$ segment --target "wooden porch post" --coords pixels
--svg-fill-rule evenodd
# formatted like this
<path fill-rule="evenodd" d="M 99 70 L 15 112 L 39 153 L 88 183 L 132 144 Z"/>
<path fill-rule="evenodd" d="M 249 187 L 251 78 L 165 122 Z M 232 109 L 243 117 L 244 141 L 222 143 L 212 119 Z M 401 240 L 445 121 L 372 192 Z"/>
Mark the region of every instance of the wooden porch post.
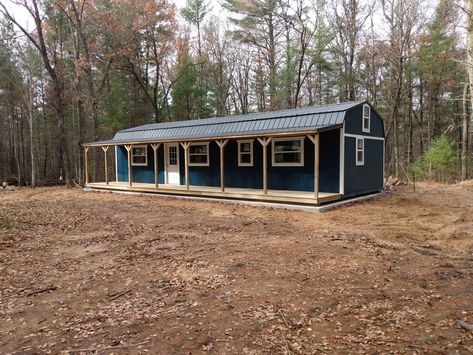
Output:
<path fill-rule="evenodd" d="M 263 150 L 263 191 L 266 196 L 267 192 L 267 146 L 271 141 L 271 137 L 267 137 L 265 138 L 258 138 L 258 141 L 262 144 Z"/>
<path fill-rule="evenodd" d="M 125 149 L 127 150 L 128 164 L 128 178 L 129 186 L 132 186 L 132 175 L 131 166 L 132 168 L 131 161 L 131 153 L 132 145 L 125 145 Z"/>
<path fill-rule="evenodd" d="M 225 191 L 224 182 L 224 149 L 227 144 L 229 140 L 217 140 L 216 142 L 220 148 L 220 173 L 221 191 L 223 192 Z"/>
<path fill-rule="evenodd" d="M 189 149 L 190 143 L 188 142 L 182 142 L 180 143 L 184 149 L 185 155 L 185 181 L 186 189 L 188 192 L 189 188 Z"/>
<path fill-rule="evenodd" d="M 102 150 L 104 151 L 104 162 L 105 180 L 106 184 L 109 185 L 108 174 L 108 165 L 107 156 L 107 152 L 109 148 L 109 146 L 102 146 Z"/>
<path fill-rule="evenodd" d="M 85 146 L 84 149 L 84 161 L 85 185 L 87 186 L 89 182 L 88 167 L 88 151 L 90 147 L 89 146 Z"/>
<path fill-rule="evenodd" d="M 319 194 L 319 141 L 320 143 L 319 133 L 315 133 L 315 135 L 307 135 L 310 140 L 314 143 L 314 196 L 316 200 L 318 200 Z"/>
<path fill-rule="evenodd" d="M 151 146 L 154 152 L 154 171 L 155 183 L 155 187 L 158 188 L 159 184 L 159 178 L 158 159 L 158 150 L 161 144 L 162 143 L 158 143 L 154 144 L 151 144 Z"/>

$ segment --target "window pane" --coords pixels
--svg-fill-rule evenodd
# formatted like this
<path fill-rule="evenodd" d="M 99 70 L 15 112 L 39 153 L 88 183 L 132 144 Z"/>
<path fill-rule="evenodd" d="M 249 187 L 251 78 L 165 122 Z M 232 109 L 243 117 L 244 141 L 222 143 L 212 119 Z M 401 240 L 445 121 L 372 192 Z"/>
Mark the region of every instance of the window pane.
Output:
<path fill-rule="evenodd" d="M 275 156 L 275 162 L 278 163 L 300 163 L 301 161 L 301 153 L 276 153 Z"/>
<path fill-rule="evenodd" d="M 368 106 L 364 106 L 363 109 L 363 116 L 365 117 L 369 117 L 370 113 L 370 107 Z"/>
<path fill-rule="evenodd" d="M 177 147 L 175 146 L 170 146 L 169 149 L 169 159 L 168 165 L 172 165 L 173 166 L 177 165 Z"/>
<path fill-rule="evenodd" d="M 251 163 L 251 154 L 246 153 L 242 153 L 240 156 L 240 162 L 243 163 Z"/>
<path fill-rule="evenodd" d="M 145 155 L 146 153 L 145 148 L 141 147 L 137 147 L 139 148 L 133 148 L 133 155 Z"/>
<path fill-rule="evenodd" d="M 190 154 L 206 154 L 207 152 L 207 145 L 191 145 L 189 149 Z"/>
<path fill-rule="evenodd" d="M 285 151 L 289 152 L 294 151 L 299 151 L 301 148 L 301 141 L 299 140 L 292 140 L 290 141 L 276 141 L 274 142 L 274 146 L 275 152 L 281 152 Z"/>
<path fill-rule="evenodd" d="M 363 141 L 362 139 L 358 139 L 357 142 L 357 149 L 362 150 L 363 148 Z"/>
<path fill-rule="evenodd" d="M 189 159 L 190 163 L 201 164 L 206 164 L 207 162 L 207 155 L 190 155 Z"/>
<path fill-rule="evenodd" d="M 133 159 L 133 163 L 136 164 L 145 164 L 146 162 L 146 157 L 144 156 L 134 156 Z"/>
<path fill-rule="evenodd" d="M 363 151 L 358 151 L 357 154 L 357 161 L 359 162 L 363 162 Z"/>
<path fill-rule="evenodd" d="M 240 152 L 250 152 L 251 150 L 251 143 L 240 143 Z"/>

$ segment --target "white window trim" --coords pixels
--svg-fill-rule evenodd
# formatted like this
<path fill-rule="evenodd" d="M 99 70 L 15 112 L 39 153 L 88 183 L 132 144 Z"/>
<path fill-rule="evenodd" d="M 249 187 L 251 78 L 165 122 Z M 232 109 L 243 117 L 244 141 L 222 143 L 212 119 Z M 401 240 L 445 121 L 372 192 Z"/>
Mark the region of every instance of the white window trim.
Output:
<path fill-rule="evenodd" d="M 134 166 L 148 166 L 148 154 L 147 145 L 133 145 L 131 149 L 131 165 Z M 141 155 L 137 155 L 133 154 L 135 148 L 143 148 L 145 149 L 145 153 L 144 158 L 145 156 L 145 162 L 143 163 L 135 163 L 133 158 L 136 156 L 143 156 Z"/>
<path fill-rule="evenodd" d="M 355 134 L 345 133 L 344 136 L 350 138 L 362 138 L 366 140 L 368 139 L 371 140 L 379 140 L 383 141 L 386 140 L 382 137 L 380 137 L 364 135 Z"/>
<path fill-rule="evenodd" d="M 368 104 L 364 104 L 363 106 L 362 113 L 362 132 L 370 133 L 371 119 L 371 108 Z M 369 112 L 368 119 L 368 126 L 366 129 L 365 124 L 365 114 L 364 116 L 365 111 L 365 107 L 368 107 L 368 114 Z"/>
<path fill-rule="evenodd" d="M 364 166 L 365 148 L 365 142 L 364 138 L 356 138 L 355 141 L 355 154 L 356 166 Z M 358 152 L 361 151 L 362 151 L 362 158 L 363 158 L 360 162 L 358 159 Z M 358 149 L 358 141 L 362 141 L 363 148 L 362 149 Z"/>
<path fill-rule="evenodd" d="M 190 143 L 189 150 L 189 159 L 188 166 L 209 166 L 210 162 L 209 155 L 209 142 L 202 142 L 196 143 L 198 142 L 194 143 Z M 192 154 L 190 152 L 190 147 L 193 146 L 200 146 L 202 145 L 206 145 L 207 149 L 206 152 L 207 150 L 206 156 L 207 154 L 207 163 L 191 163 L 190 158 L 193 155 L 205 155 L 201 153 L 197 154 L 196 153 Z"/>
<path fill-rule="evenodd" d="M 300 167 L 304 166 L 304 138 L 306 137 L 287 137 L 283 138 L 273 138 L 271 143 L 272 159 L 272 166 L 277 167 Z M 298 140 L 300 141 L 301 151 L 301 160 L 300 162 L 292 163 L 277 163 L 275 160 L 275 142 L 284 141 L 295 141 L 293 140 Z"/>
<path fill-rule="evenodd" d="M 239 140 L 237 141 L 238 147 L 238 166 L 249 167 L 250 167 L 254 166 L 253 155 L 253 139 L 249 140 Z M 241 162 L 241 155 L 242 153 L 245 154 L 250 154 L 250 161 L 249 163 L 245 163 Z M 249 143 L 250 145 L 250 152 L 242 152 L 241 150 L 241 144 L 244 143 Z"/>

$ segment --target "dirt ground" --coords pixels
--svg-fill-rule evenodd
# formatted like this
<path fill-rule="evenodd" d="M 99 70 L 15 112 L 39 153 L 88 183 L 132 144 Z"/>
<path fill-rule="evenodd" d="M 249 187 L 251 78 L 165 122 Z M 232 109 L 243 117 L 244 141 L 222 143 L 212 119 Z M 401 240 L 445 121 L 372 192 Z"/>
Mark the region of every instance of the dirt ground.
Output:
<path fill-rule="evenodd" d="M 415 194 L 407 187 L 376 199 L 321 213 L 313 213 L 151 196 L 137 196 L 83 191 L 75 188 L 42 188 L 0 192 L 0 353 L 83 353 L 224 354 L 298 354 L 359 352 L 380 353 L 473 353 L 473 181 L 451 186 L 420 183 Z"/>

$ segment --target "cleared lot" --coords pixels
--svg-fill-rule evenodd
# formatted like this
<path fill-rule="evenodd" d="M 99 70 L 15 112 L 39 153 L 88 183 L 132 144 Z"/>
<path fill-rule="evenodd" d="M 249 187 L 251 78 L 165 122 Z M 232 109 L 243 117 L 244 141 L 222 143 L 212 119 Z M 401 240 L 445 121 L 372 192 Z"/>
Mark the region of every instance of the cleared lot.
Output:
<path fill-rule="evenodd" d="M 416 194 L 407 189 L 380 198 L 320 214 L 148 196 L 130 196 L 106 193 L 86 193 L 78 189 L 54 188 L 0 192 L 0 352 L 53 352 L 87 349 L 118 353 L 252 353 L 272 353 L 303 354 L 343 351 L 415 352 L 444 353 L 450 351 L 473 352 L 473 332 L 460 325 L 458 319 L 473 325 L 473 182 L 454 186 L 420 185 Z"/>

